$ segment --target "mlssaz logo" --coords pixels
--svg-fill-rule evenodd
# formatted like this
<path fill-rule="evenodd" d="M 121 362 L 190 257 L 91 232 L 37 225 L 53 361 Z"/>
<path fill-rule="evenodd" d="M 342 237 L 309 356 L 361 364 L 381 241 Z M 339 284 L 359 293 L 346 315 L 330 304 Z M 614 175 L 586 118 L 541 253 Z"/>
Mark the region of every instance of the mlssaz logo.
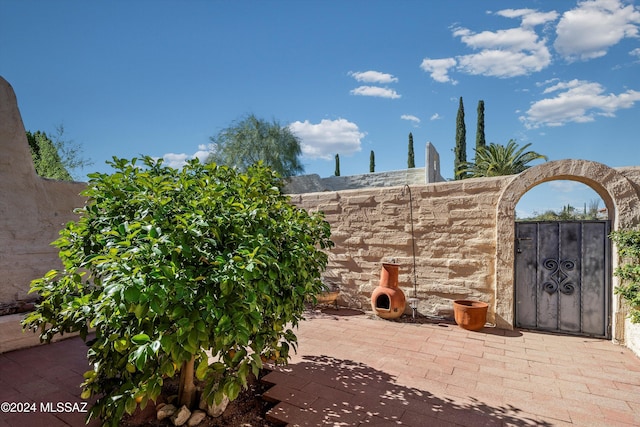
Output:
<path fill-rule="evenodd" d="M 87 412 L 87 402 L 40 402 L 40 412 L 45 413 L 85 413 Z"/>

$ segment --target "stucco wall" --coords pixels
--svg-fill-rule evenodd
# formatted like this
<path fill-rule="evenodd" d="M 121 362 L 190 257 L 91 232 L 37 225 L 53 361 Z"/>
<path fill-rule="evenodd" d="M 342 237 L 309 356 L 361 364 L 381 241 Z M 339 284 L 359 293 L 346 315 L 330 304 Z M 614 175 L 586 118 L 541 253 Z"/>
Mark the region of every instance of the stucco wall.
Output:
<path fill-rule="evenodd" d="M 60 182 L 43 179 L 36 175 L 22 121 L 18 109 L 15 95 L 10 85 L 0 77 L 0 171 L 0 310 L 13 306 L 19 301 L 31 298 L 27 295 L 30 281 L 59 266 L 57 250 L 49 244 L 58 237 L 58 232 L 65 223 L 75 218 L 72 209 L 83 205 L 84 199 L 78 195 L 87 185 L 83 183 Z"/>

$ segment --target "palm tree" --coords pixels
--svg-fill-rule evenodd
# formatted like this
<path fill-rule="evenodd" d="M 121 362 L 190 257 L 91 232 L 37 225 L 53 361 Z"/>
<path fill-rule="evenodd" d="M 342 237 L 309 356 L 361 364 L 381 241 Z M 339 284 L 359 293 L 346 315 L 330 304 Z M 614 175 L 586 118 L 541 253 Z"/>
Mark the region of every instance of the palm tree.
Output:
<path fill-rule="evenodd" d="M 531 144 L 527 144 L 519 148 L 515 140 L 511 139 L 506 145 L 492 143 L 487 146 L 476 148 L 476 156 L 473 163 L 467 162 L 462 166 L 458 173 L 459 175 L 471 177 L 490 177 L 517 174 L 529 168 L 529 163 L 535 160 L 542 159 L 546 161 L 548 157 L 533 151 L 525 151 Z"/>

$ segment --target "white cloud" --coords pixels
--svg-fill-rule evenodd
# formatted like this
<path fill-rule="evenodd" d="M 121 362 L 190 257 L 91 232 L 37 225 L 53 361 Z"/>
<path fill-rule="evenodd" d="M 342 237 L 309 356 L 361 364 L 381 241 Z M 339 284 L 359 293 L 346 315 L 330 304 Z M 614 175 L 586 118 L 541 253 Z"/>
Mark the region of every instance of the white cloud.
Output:
<path fill-rule="evenodd" d="M 459 58 L 459 69 L 469 74 L 490 76 L 502 78 L 506 78 L 524 75 L 539 71 L 547 67 L 551 61 L 551 56 L 547 49 L 543 46 L 539 51 L 527 53 L 522 51 L 518 52 L 498 49 L 484 50 L 478 54 L 466 55 Z"/>
<path fill-rule="evenodd" d="M 532 104 L 525 116 L 519 117 L 527 128 L 537 128 L 541 126 L 560 126 L 572 122 L 580 123 L 593 121 L 596 116 L 614 116 L 617 110 L 631 107 L 640 100 L 640 92 L 631 90 L 618 94 L 605 94 L 604 88 L 600 84 L 576 79 L 568 82 L 560 82 L 545 89 L 542 93 L 547 94 L 555 93 L 555 96 L 540 100 Z"/>
<path fill-rule="evenodd" d="M 359 72 L 349 72 L 348 74 L 353 77 L 359 82 L 384 84 L 398 82 L 398 78 L 395 77 L 391 74 L 385 73 L 369 70 L 371 71 Z"/>
<path fill-rule="evenodd" d="M 454 35 L 460 37 L 462 42 L 471 48 L 479 50 L 479 53 L 470 54 L 457 57 L 459 70 L 474 75 L 484 75 L 504 78 L 524 75 L 542 70 L 551 63 L 551 56 L 544 39 L 540 39 L 536 32 L 530 28 L 520 27 L 504 30 L 492 31 L 484 31 L 480 33 L 474 33 L 464 28 L 455 30 Z"/>
<path fill-rule="evenodd" d="M 175 168 L 180 168 L 184 166 L 188 160 L 196 158 L 200 159 L 201 162 L 205 161 L 209 155 L 213 150 L 213 144 L 206 145 L 202 144 L 198 146 L 198 150 L 193 154 L 179 153 L 165 153 L 162 157 L 166 165 Z"/>
<path fill-rule="evenodd" d="M 466 28 L 459 28 L 454 31 L 454 36 L 460 37 L 461 41 L 469 47 L 476 49 L 499 49 L 514 52 L 526 50 L 535 50 L 538 46 L 539 41 L 538 36 L 534 31 L 522 27 L 503 30 L 493 31 L 485 31 L 478 33 L 474 33 Z"/>
<path fill-rule="evenodd" d="M 534 84 L 538 87 L 547 86 L 555 82 L 560 81 L 560 79 L 558 78 L 552 78 L 542 82 L 538 82 Z"/>
<path fill-rule="evenodd" d="M 562 56 L 571 61 L 592 59 L 606 55 L 608 48 L 620 42 L 623 38 L 632 37 L 638 37 L 638 33 L 640 21 L 640 11 L 632 5 L 624 5 L 618 0 L 589 0 L 580 2 L 577 7 L 564 13 L 557 26 L 556 31 L 557 37 L 554 43 L 554 47 Z"/>
<path fill-rule="evenodd" d="M 350 93 L 354 95 L 378 97 L 396 99 L 402 97 L 395 90 L 384 87 L 370 86 L 360 86 L 350 91 Z"/>
<path fill-rule="evenodd" d="M 202 144 L 198 146 L 198 151 L 195 152 L 192 156 L 192 158 L 197 158 L 201 161 L 203 161 L 207 159 L 209 155 L 213 152 L 214 148 L 214 144 L 210 144 L 206 145 Z"/>
<path fill-rule="evenodd" d="M 453 58 L 433 59 L 428 58 L 424 58 L 420 66 L 424 71 L 431 73 L 431 76 L 435 81 L 443 83 L 450 82 L 453 84 L 457 84 L 457 81 L 450 78 L 448 74 L 449 70 L 457 65 L 457 61 Z"/>
<path fill-rule="evenodd" d="M 636 48 L 631 51 L 628 53 L 632 56 L 635 56 L 639 58 L 640 58 L 640 48 Z"/>
<path fill-rule="evenodd" d="M 568 193 L 572 192 L 581 188 L 582 184 L 576 181 L 564 180 L 555 180 L 547 183 L 551 189 L 555 191 L 564 193 Z"/>
<path fill-rule="evenodd" d="M 537 10 L 529 9 L 506 9 L 494 13 L 497 15 L 509 18 L 522 18 L 522 27 L 531 27 L 547 23 L 551 21 L 555 21 L 558 17 L 558 13 L 554 11 L 548 12 L 538 12 Z"/>
<path fill-rule="evenodd" d="M 542 70 L 550 65 L 552 57 L 546 44 L 546 39 L 540 37 L 534 27 L 553 21 L 558 17 L 557 12 L 541 12 L 531 9 L 505 9 L 495 13 L 506 18 L 518 18 L 522 21 L 519 27 L 492 31 L 475 32 L 463 27 L 457 27 L 453 29 L 453 37 L 459 37 L 462 43 L 477 52 L 449 58 L 435 59 L 425 58 L 420 65 L 422 69 L 431 73 L 431 77 L 438 82 L 445 82 L 458 83 L 449 76 L 449 71 L 453 68 L 457 71 L 469 74 L 491 76 L 503 78 L 525 75 Z"/>
<path fill-rule="evenodd" d="M 180 168 L 185 165 L 186 161 L 190 158 L 190 155 L 183 153 L 178 154 L 176 153 L 165 153 L 162 157 L 166 165 L 175 168 Z"/>
<path fill-rule="evenodd" d="M 430 117 L 431 122 L 432 121 L 441 119 L 441 117 L 438 113 L 436 113 L 434 114 Z"/>
<path fill-rule="evenodd" d="M 310 123 L 307 119 L 303 122 L 297 121 L 290 124 L 289 127 L 301 140 L 301 147 L 303 156 L 311 159 L 320 158 L 328 160 L 333 158 L 336 153 L 348 155 L 361 151 L 361 140 L 365 137 L 365 133 L 360 131 L 358 125 L 342 118 L 334 120 L 323 119 L 320 123 L 316 124 Z"/>
<path fill-rule="evenodd" d="M 401 115 L 401 119 L 415 122 L 416 124 L 421 122 L 421 120 L 417 117 L 413 115 L 408 115 L 404 114 L 406 115 Z"/>

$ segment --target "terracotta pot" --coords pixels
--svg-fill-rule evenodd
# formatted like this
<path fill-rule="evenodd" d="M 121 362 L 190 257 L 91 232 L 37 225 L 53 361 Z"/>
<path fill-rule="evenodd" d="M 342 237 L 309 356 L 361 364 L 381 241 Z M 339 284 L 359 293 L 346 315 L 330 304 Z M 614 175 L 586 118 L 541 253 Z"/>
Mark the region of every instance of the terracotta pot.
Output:
<path fill-rule="evenodd" d="M 337 310 L 338 308 L 338 303 L 337 301 L 340 294 L 340 288 L 338 284 L 332 283 L 322 283 L 322 292 L 315 296 L 315 304 L 333 304 Z"/>
<path fill-rule="evenodd" d="M 404 293 L 398 286 L 398 282 L 399 264 L 383 263 L 381 273 L 379 286 L 372 292 L 371 299 L 372 310 L 380 317 L 386 319 L 392 319 L 400 317 L 404 312 L 406 304 L 406 299 Z"/>
<path fill-rule="evenodd" d="M 477 331 L 482 330 L 486 322 L 486 317 L 488 308 L 488 304 L 480 301 L 462 300 L 457 300 L 453 302 L 455 322 L 461 327 L 468 330 Z"/>
<path fill-rule="evenodd" d="M 340 293 L 340 291 L 332 291 L 330 292 L 325 292 L 318 295 L 316 297 L 317 302 L 322 304 L 335 303 Z"/>

